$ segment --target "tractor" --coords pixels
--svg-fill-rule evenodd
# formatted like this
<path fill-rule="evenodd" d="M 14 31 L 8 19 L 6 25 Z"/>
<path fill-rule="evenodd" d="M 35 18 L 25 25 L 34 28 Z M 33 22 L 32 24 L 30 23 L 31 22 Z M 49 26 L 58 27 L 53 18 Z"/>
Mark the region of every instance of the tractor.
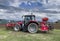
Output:
<path fill-rule="evenodd" d="M 48 26 L 46 26 L 44 27 L 39 24 L 45 25 L 47 23 L 43 23 L 45 22 L 49 19 L 47 18 L 43 18 L 42 20 L 44 21 L 41 23 L 37 21 L 36 20 L 35 15 L 24 15 L 23 17 L 22 15 L 23 21 L 16 22 L 15 24 L 9 24 L 9 23 L 5 26 L 8 27 L 12 27 L 14 31 L 18 31 L 22 30 L 23 31 L 27 31 L 31 33 L 35 33 L 38 32 L 39 29 L 41 29 L 41 31 L 48 31 L 50 29 L 46 27 Z"/>
<path fill-rule="evenodd" d="M 35 18 L 35 15 L 26 15 L 22 16 L 22 17 L 24 21 L 19 22 L 22 24 L 17 24 L 14 26 L 14 30 L 17 31 L 21 30 L 30 32 L 31 33 L 36 33 L 38 31 L 39 25 Z"/>

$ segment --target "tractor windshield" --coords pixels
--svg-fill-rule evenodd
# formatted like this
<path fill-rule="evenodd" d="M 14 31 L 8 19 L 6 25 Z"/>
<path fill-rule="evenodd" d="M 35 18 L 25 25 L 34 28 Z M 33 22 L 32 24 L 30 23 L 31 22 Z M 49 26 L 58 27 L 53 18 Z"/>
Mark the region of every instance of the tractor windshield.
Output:
<path fill-rule="evenodd" d="M 30 17 L 25 17 L 25 20 L 29 20 L 27 21 L 31 20 Z"/>
<path fill-rule="evenodd" d="M 32 17 L 33 22 L 35 19 L 35 17 Z"/>
<path fill-rule="evenodd" d="M 31 16 L 27 16 L 29 17 L 25 17 L 25 19 L 26 21 L 35 20 L 35 17 Z"/>

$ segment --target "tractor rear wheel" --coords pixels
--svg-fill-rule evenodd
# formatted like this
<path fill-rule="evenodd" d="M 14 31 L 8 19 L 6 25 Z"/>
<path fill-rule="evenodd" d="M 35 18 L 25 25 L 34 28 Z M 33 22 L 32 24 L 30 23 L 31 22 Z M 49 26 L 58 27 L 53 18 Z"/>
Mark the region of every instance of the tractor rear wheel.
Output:
<path fill-rule="evenodd" d="M 28 31 L 31 33 L 36 33 L 38 30 L 38 25 L 35 23 L 30 23 L 28 26 Z"/>
<path fill-rule="evenodd" d="M 21 27 L 21 25 L 15 25 L 13 28 L 14 31 L 20 31 Z"/>

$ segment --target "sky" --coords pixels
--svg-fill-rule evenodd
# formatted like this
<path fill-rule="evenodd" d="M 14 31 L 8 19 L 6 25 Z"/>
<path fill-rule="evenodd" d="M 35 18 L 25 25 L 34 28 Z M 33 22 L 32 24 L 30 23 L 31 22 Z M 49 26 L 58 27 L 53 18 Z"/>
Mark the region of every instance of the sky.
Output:
<path fill-rule="evenodd" d="M 39 16 L 40 18 L 47 17 L 51 20 L 48 21 L 55 21 L 60 20 L 60 0 L 0 0 L 0 19 L 4 19 L 13 20 L 21 20 L 22 19 L 21 16 L 24 15 L 32 13 L 31 12 L 35 15 L 36 15 L 37 19 L 38 21 L 39 19 L 38 20 Z M 36 11 L 40 11 L 38 12 L 36 12 Z M 35 12 L 34 12 L 32 11 L 35 11 Z M 21 9 L 22 9 L 22 10 L 21 11 Z M 28 11 L 29 11 L 29 12 L 28 13 Z"/>

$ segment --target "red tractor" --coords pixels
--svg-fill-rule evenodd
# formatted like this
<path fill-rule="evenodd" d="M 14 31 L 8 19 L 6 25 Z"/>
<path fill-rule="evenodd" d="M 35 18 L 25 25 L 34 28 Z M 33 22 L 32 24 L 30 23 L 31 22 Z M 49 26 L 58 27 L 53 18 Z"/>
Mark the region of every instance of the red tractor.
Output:
<path fill-rule="evenodd" d="M 14 24 L 14 23 L 11 24 L 9 23 L 5 26 L 9 28 L 10 27 L 11 27 L 16 31 L 21 31 L 19 30 L 27 31 L 31 33 L 35 33 L 38 32 L 39 28 L 41 28 L 40 25 L 41 24 L 37 22 L 35 18 L 35 15 L 24 15 L 23 17 L 24 21 L 21 21 Z M 41 29 L 45 31 L 45 28 L 48 32 L 48 28 L 45 27 Z M 45 18 L 42 20 L 46 20 L 45 21 L 49 19 Z"/>
<path fill-rule="evenodd" d="M 20 22 L 23 24 L 19 25 L 21 27 L 18 29 L 22 30 L 21 29 L 24 31 L 27 31 L 31 33 L 36 33 L 38 31 L 39 25 L 37 21 L 35 19 L 35 15 L 24 15 L 23 18 L 24 21 Z M 14 27 L 17 28 L 17 25 Z"/>

